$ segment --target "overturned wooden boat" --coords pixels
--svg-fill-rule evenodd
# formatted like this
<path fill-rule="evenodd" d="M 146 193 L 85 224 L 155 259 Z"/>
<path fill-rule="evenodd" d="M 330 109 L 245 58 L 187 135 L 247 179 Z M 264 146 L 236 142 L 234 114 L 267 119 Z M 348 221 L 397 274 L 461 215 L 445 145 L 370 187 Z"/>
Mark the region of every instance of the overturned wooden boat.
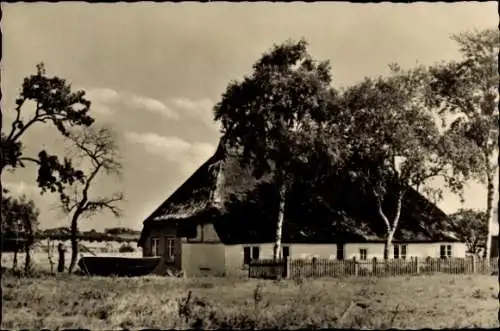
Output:
<path fill-rule="evenodd" d="M 161 260 L 161 257 L 144 257 L 140 258 L 122 257 L 87 256 L 80 258 L 78 264 L 79 268 L 85 273 L 89 275 L 104 276 L 141 276 L 151 274 Z"/>

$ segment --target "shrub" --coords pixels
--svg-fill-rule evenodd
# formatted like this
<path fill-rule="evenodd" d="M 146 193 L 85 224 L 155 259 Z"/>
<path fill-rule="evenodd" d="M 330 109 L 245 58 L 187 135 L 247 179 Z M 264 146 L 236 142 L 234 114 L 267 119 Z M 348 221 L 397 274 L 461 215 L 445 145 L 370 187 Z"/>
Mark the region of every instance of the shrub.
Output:
<path fill-rule="evenodd" d="M 135 249 L 131 246 L 127 244 L 122 245 L 119 249 L 119 252 L 122 253 L 136 252 L 135 251 Z"/>

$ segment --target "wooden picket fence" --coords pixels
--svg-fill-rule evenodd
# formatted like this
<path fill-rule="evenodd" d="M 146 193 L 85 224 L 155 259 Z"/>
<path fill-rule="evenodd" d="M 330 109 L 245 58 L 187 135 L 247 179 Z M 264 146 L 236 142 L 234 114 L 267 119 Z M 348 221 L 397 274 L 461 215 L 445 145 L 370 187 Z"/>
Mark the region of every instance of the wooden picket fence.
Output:
<path fill-rule="evenodd" d="M 427 274 L 443 273 L 450 274 L 487 274 L 498 273 L 498 258 L 492 258 L 489 262 L 485 259 L 469 258 L 449 258 L 445 259 L 435 258 L 417 258 L 389 260 L 375 259 L 359 261 L 355 259 L 349 260 L 315 259 L 282 259 L 277 261 L 270 259 L 255 260 L 250 262 L 248 270 L 250 278 L 299 278 L 334 277 L 339 278 L 353 276 L 377 277 L 394 276 L 409 276 Z"/>

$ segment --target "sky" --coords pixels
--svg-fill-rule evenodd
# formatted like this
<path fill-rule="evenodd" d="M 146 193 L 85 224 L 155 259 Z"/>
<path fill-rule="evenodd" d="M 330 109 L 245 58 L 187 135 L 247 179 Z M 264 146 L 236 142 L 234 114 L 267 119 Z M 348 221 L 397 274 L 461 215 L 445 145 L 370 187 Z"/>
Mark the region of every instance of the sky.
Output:
<path fill-rule="evenodd" d="M 252 64 L 274 44 L 304 38 L 308 41 L 311 54 L 319 60 L 331 60 L 334 87 L 341 87 L 358 82 L 367 76 L 388 74 L 388 64 L 397 62 L 404 68 L 460 58 L 457 48 L 450 35 L 464 31 L 498 26 L 497 3 L 493 2 L 384 4 L 325 3 L 120 3 L 109 4 L 67 3 L 38 3 L 2 4 L 3 57 L 1 70 L 2 106 L 5 121 L 12 117 L 14 102 L 24 77 L 35 73 L 35 64 L 44 61 L 48 76 L 57 75 L 68 80 L 75 89 L 84 89 L 92 103 L 91 113 L 97 124 L 112 127 L 121 150 L 123 173 L 121 178 L 100 178 L 91 194 L 102 195 L 122 190 L 127 199 L 121 204 L 124 214 L 119 219 L 105 213 L 82 222 L 79 227 L 83 230 L 122 226 L 141 230 L 143 220 L 179 187 L 215 150 L 220 134 L 218 124 L 213 122 L 212 106 L 218 101 L 230 81 L 240 79 L 251 70 Z M 36 168 L 30 167 L 3 175 L 2 182 L 16 194 L 25 194 L 34 199 L 41 211 L 40 224 L 42 228 L 68 225 L 68 218 L 57 210 L 57 196 L 47 194 L 41 197 L 36 186 Z M 42 147 L 53 153 L 61 153 L 63 143 L 52 126 L 37 125 L 23 139 L 27 155 L 35 155 Z M 470 183 L 465 192 L 466 203 L 462 205 L 457 197 L 447 193 L 438 206 L 448 213 L 461 208 L 485 209 L 486 203 L 486 188 L 480 184 Z"/>

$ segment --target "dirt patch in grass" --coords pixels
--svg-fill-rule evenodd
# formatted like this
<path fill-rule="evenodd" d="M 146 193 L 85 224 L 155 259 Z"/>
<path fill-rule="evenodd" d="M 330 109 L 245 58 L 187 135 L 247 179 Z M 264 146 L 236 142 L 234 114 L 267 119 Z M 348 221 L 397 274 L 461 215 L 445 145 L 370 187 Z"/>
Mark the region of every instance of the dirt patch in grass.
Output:
<path fill-rule="evenodd" d="M 498 284 L 496 276 L 451 276 L 447 275 L 372 279 L 328 279 L 306 280 L 302 282 L 215 278 L 183 279 L 156 277 L 126 278 L 109 278 L 59 275 L 33 278 L 23 278 L 4 276 L 2 280 L 4 316 L 1 328 L 10 329 L 27 329 L 45 328 L 56 330 L 66 328 L 107 329 L 128 328 L 134 329 L 147 328 L 207 328 L 280 328 L 284 329 L 307 328 L 425 328 L 498 327 Z"/>

